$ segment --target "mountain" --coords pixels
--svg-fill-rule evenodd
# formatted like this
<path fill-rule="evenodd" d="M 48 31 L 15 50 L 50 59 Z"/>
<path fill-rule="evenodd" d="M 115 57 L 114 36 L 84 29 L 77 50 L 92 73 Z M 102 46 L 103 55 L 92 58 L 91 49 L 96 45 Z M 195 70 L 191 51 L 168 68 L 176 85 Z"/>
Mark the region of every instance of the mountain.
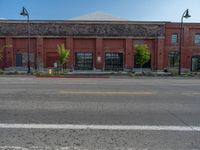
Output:
<path fill-rule="evenodd" d="M 92 21 L 129 21 L 126 19 L 122 18 L 113 16 L 112 14 L 101 12 L 97 11 L 99 12 L 94 12 L 80 16 L 69 19 L 70 20 L 77 20 Z"/>

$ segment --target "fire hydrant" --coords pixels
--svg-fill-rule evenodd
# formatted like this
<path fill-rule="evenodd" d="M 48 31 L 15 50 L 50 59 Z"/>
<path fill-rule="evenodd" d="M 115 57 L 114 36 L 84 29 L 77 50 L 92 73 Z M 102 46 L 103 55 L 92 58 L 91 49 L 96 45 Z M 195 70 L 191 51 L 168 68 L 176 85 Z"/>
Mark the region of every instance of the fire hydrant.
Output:
<path fill-rule="evenodd" d="M 52 75 L 52 69 L 49 69 L 48 72 L 49 75 Z"/>

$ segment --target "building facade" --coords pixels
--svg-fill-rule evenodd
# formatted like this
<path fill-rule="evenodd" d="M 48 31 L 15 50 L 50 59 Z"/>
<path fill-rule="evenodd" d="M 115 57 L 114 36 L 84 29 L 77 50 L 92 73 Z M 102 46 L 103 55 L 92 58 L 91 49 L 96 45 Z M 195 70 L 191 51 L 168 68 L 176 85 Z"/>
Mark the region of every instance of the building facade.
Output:
<path fill-rule="evenodd" d="M 130 70 L 137 67 L 135 60 L 135 52 L 134 45 L 139 44 L 147 44 L 150 50 L 151 60 L 143 66 L 152 70 L 163 70 L 167 68 L 178 68 L 179 62 L 180 33 L 181 29 L 180 23 L 162 22 L 143 22 L 121 21 L 53 21 L 30 21 L 30 54 L 29 52 L 31 68 L 52 68 L 58 57 L 56 50 L 58 44 L 64 43 L 66 48 L 70 50 L 70 56 L 69 60 L 65 65 L 66 68 L 78 70 Z M 26 67 L 28 61 L 27 56 L 28 46 L 27 21 L 18 21 L 0 20 L 0 48 L 4 45 L 12 45 L 12 47 L 8 47 L 3 50 L 3 58 L 0 64 L 0 68 L 15 67 Z M 183 40 L 181 58 L 181 64 L 182 70 L 200 71 L 200 23 L 183 23 L 183 33 L 182 38 Z"/>

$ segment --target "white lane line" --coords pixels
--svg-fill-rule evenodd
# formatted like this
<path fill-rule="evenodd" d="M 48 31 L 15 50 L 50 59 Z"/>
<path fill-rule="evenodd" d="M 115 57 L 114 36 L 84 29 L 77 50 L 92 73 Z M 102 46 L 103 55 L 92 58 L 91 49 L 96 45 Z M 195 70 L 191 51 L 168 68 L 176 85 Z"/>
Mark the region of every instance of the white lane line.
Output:
<path fill-rule="evenodd" d="M 79 146 L 69 146 L 63 147 L 55 146 L 49 147 L 51 146 L 28 146 L 28 149 L 27 147 L 13 146 L 0 146 L 0 150 L 53 150 L 51 149 L 58 150 L 72 150 L 70 149 L 77 150 L 88 150 L 88 148 L 85 148 L 81 146 L 77 147 Z M 125 148 L 128 150 L 135 150 L 139 148 L 137 148 Z M 125 150 L 125 149 L 120 147 L 116 147 L 116 150 L 120 149 L 124 149 Z M 139 149 L 142 150 L 148 150 L 146 149 Z"/>
<path fill-rule="evenodd" d="M 200 131 L 200 126 L 159 126 L 137 125 L 86 125 L 68 124 L 0 124 L 0 130 L 1 128 L 12 129 L 64 129 L 83 130 L 89 130 L 87 129 L 96 130 L 140 130 L 159 131 Z"/>
<path fill-rule="evenodd" d="M 200 95 L 200 93 L 189 93 L 185 92 L 187 93 L 181 93 L 184 95 Z"/>
<path fill-rule="evenodd" d="M 0 146 L 0 149 L 3 150 L 11 149 L 12 150 L 28 150 L 28 148 L 21 147 L 17 146 Z M 36 149 L 40 149 L 38 148 L 40 147 L 36 148 Z M 31 148 L 32 148 L 32 147 L 31 146 Z"/>
<path fill-rule="evenodd" d="M 33 82 L 27 82 L 22 81 L 18 82 L 0 82 L 0 84 L 21 84 L 19 85 L 28 84 L 37 84 L 48 85 L 53 83 L 57 85 L 99 85 L 99 83 L 76 83 L 62 82 L 62 83 L 51 81 L 53 82 L 42 82 L 44 83 L 39 82 L 35 82 L 31 81 Z"/>
<path fill-rule="evenodd" d="M 200 84 L 198 83 L 187 83 L 185 84 L 172 84 L 170 85 L 181 86 L 200 86 Z"/>

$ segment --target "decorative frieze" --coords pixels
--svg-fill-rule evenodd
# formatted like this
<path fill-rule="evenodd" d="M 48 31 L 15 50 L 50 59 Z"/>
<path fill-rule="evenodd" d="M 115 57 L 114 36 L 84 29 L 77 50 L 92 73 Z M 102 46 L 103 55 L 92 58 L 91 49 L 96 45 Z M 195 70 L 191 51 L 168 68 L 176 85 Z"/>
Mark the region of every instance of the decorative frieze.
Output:
<path fill-rule="evenodd" d="M 163 37 L 164 35 L 164 24 L 160 24 L 146 23 L 147 24 L 141 23 L 142 24 L 136 23 L 126 23 L 105 23 L 90 23 L 86 22 L 86 23 L 82 22 L 78 23 L 79 22 L 60 22 L 48 21 L 38 22 L 31 21 L 30 28 L 30 35 L 33 36 L 84 36 L 105 37 L 158 37 Z M 6 21 L 8 22 L 0 22 L 0 36 L 27 36 L 27 23 L 23 21 L 18 21 L 12 22 Z"/>

